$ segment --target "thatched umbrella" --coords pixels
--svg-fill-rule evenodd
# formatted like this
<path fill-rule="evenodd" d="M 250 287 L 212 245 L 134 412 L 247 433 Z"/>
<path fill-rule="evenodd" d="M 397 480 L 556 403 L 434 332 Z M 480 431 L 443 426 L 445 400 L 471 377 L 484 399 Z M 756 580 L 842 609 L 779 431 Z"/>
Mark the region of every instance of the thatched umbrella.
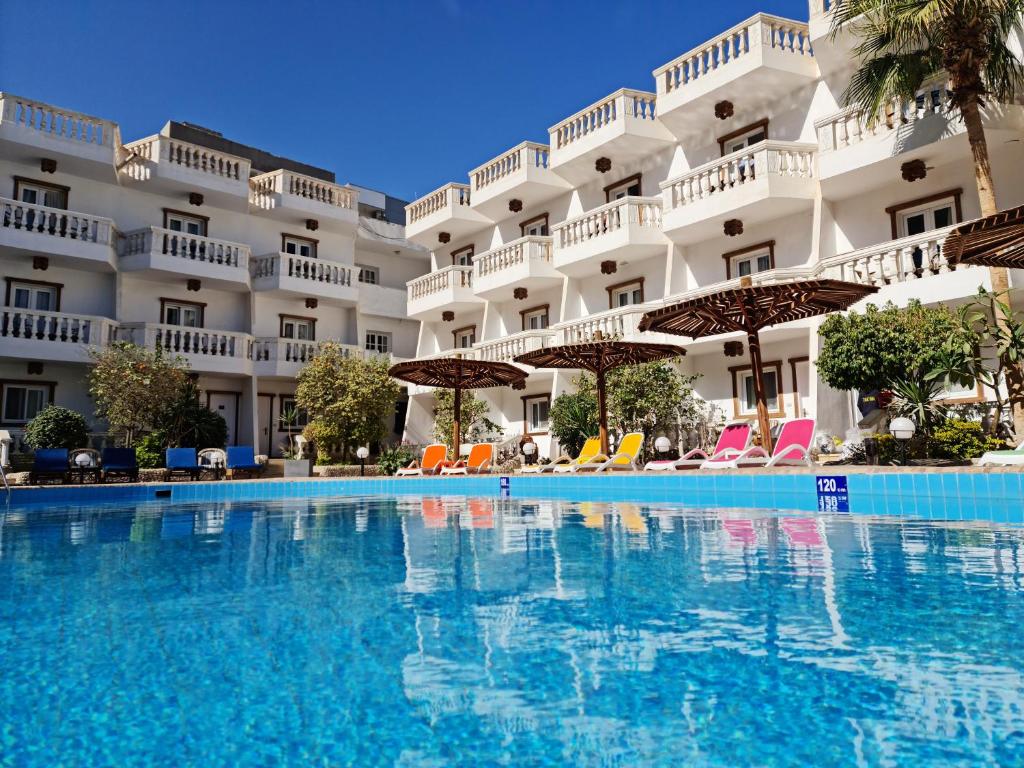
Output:
<path fill-rule="evenodd" d="M 946 257 L 952 266 L 959 263 L 1010 268 L 1024 268 L 1024 205 L 960 225 L 947 236 L 943 248 Z"/>
<path fill-rule="evenodd" d="M 639 323 L 639 330 L 675 334 L 695 339 L 733 332 L 745 332 L 747 336 L 759 425 L 763 447 L 770 453 L 772 449 L 769 419 L 764 387 L 759 331 L 769 326 L 843 310 L 876 291 L 877 287 L 828 279 L 796 281 L 753 286 L 749 278 L 743 278 L 739 287 L 720 291 L 646 313 Z"/>
<path fill-rule="evenodd" d="M 607 423 L 605 376 L 609 370 L 619 367 L 667 359 L 684 355 L 686 350 L 674 345 L 610 340 L 599 339 L 595 341 L 548 347 L 514 357 L 516 362 L 542 368 L 581 369 L 594 373 L 596 378 L 599 416 L 599 434 L 602 452 L 607 455 L 609 450 Z"/>
<path fill-rule="evenodd" d="M 528 373 L 517 367 L 507 363 L 474 360 L 455 356 L 440 358 L 413 360 L 395 364 L 389 370 L 389 376 L 418 385 L 454 389 L 454 412 L 453 443 L 457 456 L 461 445 L 460 417 L 462 390 L 510 385 L 514 388 L 523 388 Z"/>

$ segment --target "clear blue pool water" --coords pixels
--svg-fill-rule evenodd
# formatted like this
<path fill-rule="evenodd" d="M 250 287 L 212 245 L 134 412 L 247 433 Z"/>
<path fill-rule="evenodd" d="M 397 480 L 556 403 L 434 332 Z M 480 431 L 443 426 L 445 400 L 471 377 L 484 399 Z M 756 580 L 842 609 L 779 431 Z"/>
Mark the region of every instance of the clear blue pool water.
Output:
<path fill-rule="evenodd" d="M 63 509 L 6 514 L 0 537 L 0 765 L 622 765 L 1013 765 L 1024 757 L 1024 529 L 983 524 L 597 503 L 366 497 L 335 500 Z"/>

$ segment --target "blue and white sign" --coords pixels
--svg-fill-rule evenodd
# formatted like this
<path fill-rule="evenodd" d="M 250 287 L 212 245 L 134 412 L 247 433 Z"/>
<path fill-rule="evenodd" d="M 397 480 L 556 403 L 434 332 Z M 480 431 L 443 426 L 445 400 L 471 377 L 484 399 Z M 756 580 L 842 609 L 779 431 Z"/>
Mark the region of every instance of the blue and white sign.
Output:
<path fill-rule="evenodd" d="M 817 476 L 816 481 L 818 504 L 819 511 L 834 513 L 850 513 L 849 496 L 846 476 Z"/>
<path fill-rule="evenodd" d="M 506 476 L 502 476 L 499 478 L 500 486 L 500 497 L 506 498 L 510 496 L 510 477 Z"/>

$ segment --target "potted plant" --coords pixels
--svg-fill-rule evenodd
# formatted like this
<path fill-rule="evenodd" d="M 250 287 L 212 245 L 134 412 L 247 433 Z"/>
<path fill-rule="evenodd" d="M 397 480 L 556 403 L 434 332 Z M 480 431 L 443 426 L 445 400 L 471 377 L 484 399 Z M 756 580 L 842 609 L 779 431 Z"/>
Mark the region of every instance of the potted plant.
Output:
<path fill-rule="evenodd" d="M 306 442 L 303 440 L 297 445 L 294 434 L 298 425 L 299 415 L 297 410 L 291 406 L 287 406 L 281 414 L 281 422 L 287 436 L 287 444 L 282 446 L 283 468 L 284 477 L 312 477 L 312 461 L 304 455 Z"/>

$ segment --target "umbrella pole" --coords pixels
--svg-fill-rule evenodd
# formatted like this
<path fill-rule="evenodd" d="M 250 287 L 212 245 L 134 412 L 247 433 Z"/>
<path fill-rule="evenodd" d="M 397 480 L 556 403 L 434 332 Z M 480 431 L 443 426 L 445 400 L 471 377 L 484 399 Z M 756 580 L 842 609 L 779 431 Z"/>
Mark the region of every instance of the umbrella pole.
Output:
<path fill-rule="evenodd" d="M 460 457 L 461 441 L 460 419 L 461 415 L 461 386 L 454 387 L 453 428 L 453 443 L 455 455 L 454 460 L 458 461 Z"/>
<path fill-rule="evenodd" d="M 771 456 L 773 446 L 770 431 L 770 422 L 764 389 L 763 370 L 759 336 L 757 330 L 748 332 L 748 347 L 752 370 L 752 374 L 762 448 Z"/>
<path fill-rule="evenodd" d="M 600 448 L 601 452 L 607 456 L 609 452 L 605 387 L 605 374 L 603 370 L 596 371 L 598 407 L 599 411 L 599 432 Z"/>

